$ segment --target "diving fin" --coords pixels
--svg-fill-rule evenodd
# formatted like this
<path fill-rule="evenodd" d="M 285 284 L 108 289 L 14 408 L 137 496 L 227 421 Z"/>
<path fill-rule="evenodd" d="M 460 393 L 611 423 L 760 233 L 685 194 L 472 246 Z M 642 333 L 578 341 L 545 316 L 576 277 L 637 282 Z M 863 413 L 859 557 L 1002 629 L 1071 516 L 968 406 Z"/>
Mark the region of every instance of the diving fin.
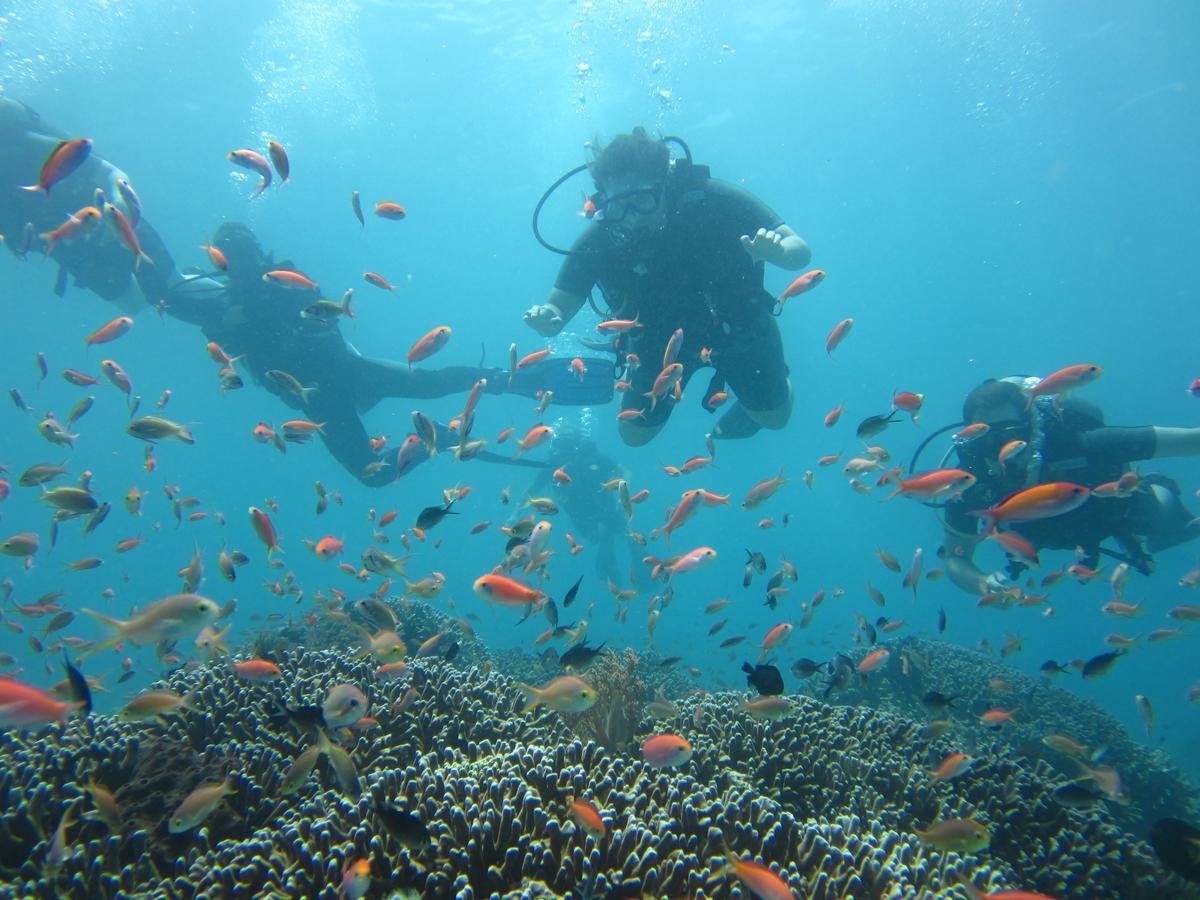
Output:
<path fill-rule="evenodd" d="M 614 366 L 612 360 L 593 357 L 583 358 L 584 367 L 582 375 L 576 373 L 568 361 L 561 357 L 549 357 L 515 372 L 506 391 L 535 399 L 541 391 L 548 390 L 553 391 L 553 405 L 602 405 L 611 401 L 614 393 Z"/>

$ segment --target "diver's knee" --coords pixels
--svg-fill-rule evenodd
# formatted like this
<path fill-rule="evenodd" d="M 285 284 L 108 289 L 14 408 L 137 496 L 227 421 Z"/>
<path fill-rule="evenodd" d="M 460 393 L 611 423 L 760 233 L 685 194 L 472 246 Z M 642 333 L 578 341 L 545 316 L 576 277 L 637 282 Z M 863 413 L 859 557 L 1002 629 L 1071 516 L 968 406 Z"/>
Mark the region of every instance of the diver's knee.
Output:
<path fill-rule="evenodd" d="M 764 410 L 755 410 L 742 401 L 743 408 L 747 415 L 764 428 L 775 430 L 783 429 L 788 422 L 793 408 L 793 393 L 790 378 L 787 382 L 787 395 L 783 402 L 772 408 Z"/>
<path fill-rule="evenodd" d="M 621 421 L 618 430 L 622 439 L 627 446 L 636 447 L 645 445 L 653 439 L 662 428 L 664 423 L 646 425 L 638 424 L 632 421 Z"/>

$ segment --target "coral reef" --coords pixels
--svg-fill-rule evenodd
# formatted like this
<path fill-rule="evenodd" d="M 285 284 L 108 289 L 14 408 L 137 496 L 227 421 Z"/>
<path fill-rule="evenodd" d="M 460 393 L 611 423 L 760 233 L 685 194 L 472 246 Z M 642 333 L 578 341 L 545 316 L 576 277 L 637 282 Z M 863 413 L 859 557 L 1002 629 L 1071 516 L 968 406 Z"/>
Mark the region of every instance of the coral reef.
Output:
<path fill-rule="evenodd" d="M 1107 809 L 1065 810 L 1052 802 L 1050 767 L 995 742 L 968 775 L 933 785 L 924 773 L 931 759 L 957 748 L 950 736 L 927 742 L 912 717 L 795 697 L 789 717 L 766 723 L 748 717 L 732 693 L 677 698 L 680 714 L 669 727 L 692 742 L 696 755 L 681 769 L 655 771 L 625 748 L 659 729 L 642 714 L 647 663 L 631 653 L 603 655 L 588 672 L 603 701 L 625 709 L 628 720 L 617 740 L 607 721 L 538 710 L 522 716 L 520 692 L 507 676 L 434 657 L 415 659 L 400 680 L 377 684 L 372 661 L 346 652 L 287 650 L 276 655 L 285 677 L 271 684 L 248 684 L 221 662 L 174 673 L 166 682 L 197 709 L 161 724 L 137 725 L 98 715 L 32 733 L 0 733 L 0 886 L 17 896 L 108 897 L 136 894 L 171 897 L 280 895 L 336 898 L 346 863 L 363 857 L 371 863 L 372 897 L 407 891 L 411 896 L 742 897 L 748 894 L 724 869 L 726 849 L 770 866 L 802 897 L 912 897 L 941 892 L 968 871 L 980 888 L 1037 890 L 1059 897 L 1199 897 L 1200 893 L 1165 873 L 1144 842 L 1122 828 Z M 377 725 L 362 733 L 336 729 L 357 771 L 361 794 L 345 795 L 327 758 L 293 795 L 280 792 L 284 773 L 315 736 L 280 714 L 281 706 L 318 706 L 331 685 L 348 681 L 366 691 Z M 85 784 L 92 777 L 116 790 L 124 815 L 119 835 L 90 818 L 68 828 L 69 855 L 55 873 L 43 865 L 54 829 L 69 809 L 76 818 L 92 808 Z M 973 816 L 991 830 L 991 847 L 971 857 L 932 851 L 914 831 L 947 816 Z M 169 835 L 164 820 L 195 785 L 228 775 L 234 790 L 198 829 Z M 577 827 L 570 816 L 571 799 L 589 800 L 600 810 L 607 832 L 597 839 Z M 417 816 L 421 833 L 398 832 L 388 810 Z M 610 747 L 588 736 L 602 726 Z"/>
<path fill-rule="evenodd" d="M 956 723 L 956 730 L 947 740 L 970 741 L 989 747 L 1003 746 L 1015 755 L 1050 764 L 1044 777 L 1060 784 L 1079 775 L 1070 759 L 1041 742 L 1046 735 L 1063 734 L 1095 751 L 1105 747 L 1104 763 L 1117 768 L 1134 801 L 1129 806 L 1110 806 L 1110 812 L 1129 832 L 1146 833 L 1154 820 L 1169 816 L 1193 819 L 1200 815 L 1200 800 L 1195 787 L 1165 754 L 1133 739 L 1116 720 L 1094 704 L 1042 678 L 1032 678 L 991 655 L 947 643 L 914 638 L 888 642 L 893 664 L 867 680 L 867 684 L 831 695 L 831 702 L 861 704 L 922 722 L 935 718 L 948 718 Z M 996 707 L 1018 710 L 1013 722 L 996 731 L 978 724 L 980 714 Z M 951 709 L 933 714 L 920 700 L 931 689 L 957 698 Z M 908 656 L 908 675 L 898 662 Z M 1067 680 L 1078 675 L 1064 674 L 1056 677 Z M 821 679 L 813 679 L 810 690 L 818 686 Z"/>

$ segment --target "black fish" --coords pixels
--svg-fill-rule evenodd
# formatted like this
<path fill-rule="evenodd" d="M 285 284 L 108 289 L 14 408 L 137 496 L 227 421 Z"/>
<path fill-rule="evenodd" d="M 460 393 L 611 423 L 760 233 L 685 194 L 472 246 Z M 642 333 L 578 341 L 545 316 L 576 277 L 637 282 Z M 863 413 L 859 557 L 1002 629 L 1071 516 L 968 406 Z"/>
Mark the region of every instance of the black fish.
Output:
<path fill-rule="evenodd" d="M 1052 793 L 1053 800 L 1061 806 L 1072 808 L 1083 808 L 1093 806 L 1105 799 L 1102 792 L 1082 782 L 1075 781 L 1064 784 L 1054 789 Z"/>
<path fill-rule="evenodd" d="M 528 537 L 513 536 L 506 542 L 505 549 L 505 555 L 509 554 L 516 547 L 528 543 Z"/>
<path fill-rule="evenodd" d="M 808 658 L 802 658 L 797 660 L 792 664 L 791 669 L 792 674 L 799 678 L 807 679 L 816 673 L 820 669 L 821 664 Z"/>
<path fill-rule="evenodd" d="M 558 659 L 561 666 L 579 670 L 589 665 L 605 646 L 606 642 L 596 647 L 590 647 L 585 641 L 566 650 Z"/>
<path fill-rule="evenodd" d="M 557 628 L 559 620 L 558 611 L 558 607 L 552 599 L 545 602 L 542 610 L 547 620 L 550 624 L 552 628 Z"/>
<path fill-rule="evenodd" d="M 570 606 L 574 601 L 582 582 L 583 575 L 581 575 L 574 585 L 568 590 L 563 600 L 563 607 L 566 608 Z"/>
<path fill-rule="evenodd" d="M 940 608 L 938 612 L 937 628 L 939 633 L 944 633 L 947 622 L 946 614 L 944 609 Z"/>
<path fill-rule="evenodd" d="M 934 711 L 941 711 L 951 706 L 961 695 L 957 695 L 949 696 L 938 691 L 930 690 L 921 699 L 922 704 Z"/>
<path fill-rule="evenodd" d="M 772 665 L 759 664 L 753 667 L 748 663 L 744 663 L 741 670 L 747 673 L 747 683 L 762 695 L 766 696 L 783 694 L 784 689 L 783 680 L 778 668 Z"/>
<path fill-rule="evenodd" d="M 776 595 L 768 593 L 763 604 L 773 610 L 777 608 L 778 601 Z"/>
<path fill-rule="evenodd" d="M 1058 674 L 1062 674 L 1068 671 L 1067 667 L 1063 666 L 1052 660 L 1048 660 L 1040 666 L 1039 670 L 1043 676 L 1050 677 Z"/>
<path fill-rule="evenodd" d="M 430 844 L 430 836 L 427 828 L 419 817 L 391 806 L 377 803 L 374 807 L 375 812 L 389 834 L 407 850 L 422 850 Z"/>
<path fill-rule="evenodd" d="M 93 707 L 91 694 L 89 686 L 84 676 L 70 661 L 64 649 L 64 656 L 63 661 L 69 685 L 69 693 L 73 701 L 79 704 L 84 713 L 90 713 Z"/>
<path fill-rule="evenodd" d="M 671 656 L 660 661 L 659 666 L 662 668 L 668 668 L 675 665 L 684 659 L 682 656 Z"/>
<path fill-rule="evenodd" d="M 452 661 L 457 656 L 460 649 L 460 642 L 454 641 L 447 650 L 443 658 L 448 662 Z"/>
<path fill-rule="evenodd" d="M 860 440 L 867 440 L 883 432 L 894 420 L 898 410 L 894 410 L 886 416 L 876 415 L 867 417 L 857 426 L 856 435 Z"/>
<path fill-rule="evenodd" d="M 123 683 L 128 680 L 132 678 L 137 674 L 133 669 L 123 672 L 117 681 L 118 684 Z"/>
<path fill-rule="evenodd" d="M 1121 649 L 1100 654 L 1088 660 L 1082 670 L 1082 678 L 1093 678 L 1103 676 L 1121 656 L 1125 654 L 1125 650 Z"/>
<path fill-rule="evenodd" d="M 457 500 L 452 500 L 443 507 L 439 506 L 432 506 L 422 509 L 417 518 L 416 523 L 416 527 L 423 531 L 427 531 L 431 529 L 441 522 L 447 515 L 456 514 L 451 508 Z"/>
<path fill-rule="evenodd" d="M 1155 822 L 1150 831 L 1150 841 L 1161 862 L 1169 869 L 1192 883 L 1200 883 L 1200 830 L 1179 819 L 1167 818 Z"/>
<path fill-rule="evenodd" d="M 745 640 L 745 635 L 740 636 L 733 636 L 722 641 L 719 646 L 722 650 L 736 645 Z"/>
<path fill-rule="evenodd" d="M 305 706 L 293 707 L 286 704 L 269 715 L 270 722 L 277 727 L 282 727 L 290 723 L 302 732 L 309 730 L 316 731 L 326 726 L 321 706 Z"/>
<path fill-rule="evenodd" d="M 91 534 L 107 517 L 111 510 L 111 504 L 107 502 L 103 502 L 90 516 L 83 530 L 83 535 L 86 536 Z"/>
<path fill-rule="evenodd" d="M 14 405 L 20 410 L 24 412 L 30 412 L 31 408 L 20 393 L 15 387 L 10 390 L 10 397 Z"/>
<path fill-rule="evenodd" d="M 765 556 L 760 552 L 746 550 L 747 556 L 747 566 L 752 567 L 754 572 L 758 574 L 764 574 L 766 570 L 766 563 Z"/>
<path fill-rule="evenodd" d="M 872 625 L 864 620 L 860 625 L 860 629 L 867 637 L 869 645 L 874 646 L 877 641 L 877 634 L 875 626 Z"/>

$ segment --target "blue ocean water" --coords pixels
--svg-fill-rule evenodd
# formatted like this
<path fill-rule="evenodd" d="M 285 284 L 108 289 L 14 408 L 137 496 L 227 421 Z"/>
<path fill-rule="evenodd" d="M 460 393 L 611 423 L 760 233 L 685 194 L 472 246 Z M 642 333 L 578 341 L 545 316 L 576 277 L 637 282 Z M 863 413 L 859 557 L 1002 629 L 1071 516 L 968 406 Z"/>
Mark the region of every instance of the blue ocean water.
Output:
<path fill-rule="evenodd" d="M 579 423 L 650 497 L 634 522 L 647 533 L 686 486 L 741 495 L 782 466 L 790 481 L 760 512 L 707 508 L 672 541 L 677 550 L 710 544 L 720 557 L 703 575 L 682 575 L 654 636 L 654 648 L 700 668 L 703 687 L 741 686 L 739 667 L 774 623 L 800 619 L 802 600 L 844 586 L 790 642 L 787 658 L 852 649 L 855 611 L 875 616 L 864 583 L 878 584 L 910 632 L 933 634 L 939 607 L 949 616 L 944 639 L 972 647 L 1018 633 L 1025 648 L 1007 661 L 1031 675 L 1045 659 L 1085 658 L 1103 651 L 1105 634 L 1165 628 L 1167 608 L 1195 599 L 1176 582 L 1198 562 L 1195 545 L 1164 552 L 1154 577 L 1135 577 L 1126 594 L 1148 610 L 1139 620 L 1115 620 L 1101 613 L 1108 585 L 1061 582 L 1044 610 L 984 611 L 945 581 L 923 583 L 915 606 L 871 553 L 878 545 L 906 562 L 920 545 L 930 569 L 942 530 L 928 509 L 851 491 L 837 470 L 818 469 L 811 492 L 800 477 L 824 454 L 855 451 L 854 423 L 889 408 L 893 389 L 926 394 L 920 425 L 895 424 L 882 441 L 903 462 L 931 429 L 958 420 L 963 394 L 985 378 L 1094 361 L 1107 371 L 1087 392 L 1114 424 L 1194 424 L 1196 290 L 1190 250 L 1197 241 L 1197 11 L 1191 2 L 1064 4 L 992 1 L 963 5 L 922 0 L 733 5 L 701 2 L 248 4 L 140 2 L 8 3 L 0 11 L 0 88 L 67 132 L 95 139 L 95 152 L 129 173 L 154 224 L 181 264 L 205 265 L 201 249 L 221 222 L 245 221 L 278 256 L 294 260 L 333 296 L 354 285 L 359 317 L 340 326 L 362 354 L 400 360 L 415 339 L 441 323 L 455 329 L 450 345 L 428 364 L 506 365 L 510 341 L 527 353 L 546 344 L 521 323 L 522 311 L 545 298 L 560 261 L 534 243 L 528 221 L 537 197 L 561 172 L 587 159 L 584 143 L 632 128 L 682 136 L 714 174 L 756 193 L 808 241 L 829 279 L 780 318 L 797 404 L 787 429 L 720 446 L 715 466 L 679 481 L 660 470 L 701 452 L 714 420 L 699 407 L 703 374 L 661 435 L 644 449 L 623 447 L 614 424 L 616 406 L 551 410 L 546 422 Z M 525 470 L 439 458 L 385 490 L 363 488 L 316 443 L 279 454 L 252 440 L 252 426 L 293 416 L 256 385 L 221 396 L 199 331 L 146 309 L 119 343 L 86 349 L 82 339 L 117 313 L 81 289 L 53 296 L 54 269 L 35 254 L 23 266 L 0 253 L 6 327 L 0 333 L 1 387 L 19 389 L 36 411 L 1 410 L 0 458 L 14 478 L 27 464 L 65 459 L 117 508 L 93 537 L 69 526 L 28 572 L 13 558 L 0 561 L 20 603 L 61 588 L 69 608 L 97 607 L 117 616 L 170 592 L 198 544 L 210 568 L 203 592 L 222 602 L 238 597 L 235 636 L 274 612 L 301 618 L 310 608 L 261 589 L 281 575 L 268 567 L 245 511 L 273 500 L 287 565 L 307 592 L 359 586 L 304 549 L 303 539 L 344 538 L 351 562 L 372 540 L 366 511 L 398 509 L 400 525 L 460 481 L 474 492 L 415 554 L 410 575 L 448 574 L 438 605 L 473 615 L 485 644 L 530 648 L 541 627 L 484 606 L 470 584 L 499 561 L 499 538 L 467 535 L 475 521 L 516 516 L 530 476 Z M 1197 678 L 1194 629 L 1176 642 L 1138 647 L 1104 680 L 1061 680 L 1141 735 L 1134 694 L 1149 696 L 1158 715 L 1150 740 L 1196 776 L 1200 722 L 1184 695 Z M 66 366 L 92 372 L 110 355 L 129 372 L 145 411 L 168 388 L 171 417 L 194 424 L 196 445 L 161 444 L 156 472 L 143 471 L 143 444 L 127 436 L 124 399 L 107 384 L 77 390 L 57 376 Z M 550 588 L 555 595 L 585 573 L 581 603 L 595 602 L 590 638 L 643 649 L 649 583 L 640 565 L 627 623 L 613 622 L 613 600 L 585 554 L 570 558 L 559 532 Z M 774 612 L 741 583 L 745 547 L 795 562 L 801 579 Z M 292 183 L 253 197 L 254 180 L 227 163 L 226 152 L 281 140 L 292 159 Z M 433 401 L 388 400 L 366 415 L 368 431 L 398 446 L 416 407 L 443 421 L 462 409 L 460 396 Z M 62 415 L 86 392 L 98 396 L 72 452 L 48 446 L 33 427 L 47 409 Z M 581 177 L 553 196 L 542 219 L 547 238 L 566 245 L 580 232 Z M 479 411 L 481 436 L 534 425 L 533 400 L 487 396 Z M 0 506 L 2 532 L 45 531 L 49 515 L 32 489 L 16 488 Z M 746 646 L 715 653 L 700 608 L 721 595 L 734 598 L 725 634 L 748 634 Z M 405 204 L 407 220 L 358 224 L 348 208 L 350 191 Z M 161 671 L 145 648 L 131 652 L 140 679 L 116 689 L 116 658 L 103 657 L 114 702 Z M 163 485 L 199 498 L 208 519 L 176 527 Z M 253 556 L 233 586 L 214 574 L 221 544 Z M 1200 481 L 1194 460 L 1167 460 L 1152 467 L 1179 479 L 1191 504 Z M 49 679 L 18 634 L 2 637 L 32 682 Z M 822 346 L 830 327 L 850 315 L 856 328 L 831 359 Z M 317 479 L 345 500 L 318 519 L 313 512 Z M 129 517 L 119 501 L 132 484 L 148 492 L 141 518 Z M 399 286 L 389 294 L 362 284 L 361 272 L 374 269 Z M 64 573 L 65 562 L 96 554 L 106 561 L 95 571 Z M 844 401 L 847 414 L 834 430 L 822 428 L 824 413 Z M 141 534 L 146 546 L 118 557 L 114 541 Z M 585 311 L 567 330 L 587 337 L 596 320 Z M 52 375 L 39 385 L 36 352 L 45 352 Z M 80 619 L 68 632 L 94 638 L 101 632 Z M 772 270 L 767 287 L 782 291 L 790 274 Z M 996 548 L 981 549 L 986 569 L 1001 565 Z M 1048 552 L 1043 572 L 1072 560 Z M 931 466 L 947 444 L 937 441 L 922 462 Z M 554 341 L 565 363 L 578 344 Z"/>

